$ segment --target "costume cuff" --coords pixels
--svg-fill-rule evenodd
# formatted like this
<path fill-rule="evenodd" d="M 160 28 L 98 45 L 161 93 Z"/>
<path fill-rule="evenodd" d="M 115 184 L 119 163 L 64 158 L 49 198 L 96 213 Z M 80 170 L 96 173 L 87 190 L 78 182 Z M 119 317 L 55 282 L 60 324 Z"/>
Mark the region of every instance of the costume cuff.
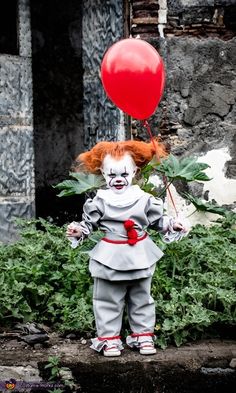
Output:
<path fill-rule="evenodd" d="M 132 334 L 128 336 L 127 336 L 126 340 L 126 344 L 131 348 L 139 348 L 141 343 L 148 342 L 153 342 L 153 338 L 155 338 L 155 335 L 151 333 L 144 333 L 142 334 Z"/>
<path fill-rule="evenodd" d="M 121 340 L 120 339 L 104 338 L 106 339 L 95 338 L 91 339 L 92 345 L 89 347 L 98 352 L 100 352 L 103 348 L 105 345 L 107 348 L 111 347 L 115 345 L 117 346 L 119 350 L 123 350 L 124 348 Z"/>
<path fill-rule="evenodd" d="M 72 248 L 76 248 L 79 245 L 83 243 L 84 238 L 88 236 L 90 233 L 89 229 L 87 227 L 84 221 L 81 221 L 80 223 L 73 221 L 71 224 L 74 228 L 79 229 L 82 233 L 80 238 L 72 237 L 68 237 L 69 242 L 70 240 L 71 246 Z"/>
<path fill-rule="evenodd" d="M 185 230 L 178 231 L 174 230 L 174 225 L 176 222 L 181 223 L 183 223 L 179 220 L 176 221 L 173 217 L 164 216 L 163 221 L 163 231 L 164 235 L 163 240 L 165 243 L 170 243 L 174 241 L 178 241 L 182 239 L 183 237 L 187 235 L 187 231 Z"/>

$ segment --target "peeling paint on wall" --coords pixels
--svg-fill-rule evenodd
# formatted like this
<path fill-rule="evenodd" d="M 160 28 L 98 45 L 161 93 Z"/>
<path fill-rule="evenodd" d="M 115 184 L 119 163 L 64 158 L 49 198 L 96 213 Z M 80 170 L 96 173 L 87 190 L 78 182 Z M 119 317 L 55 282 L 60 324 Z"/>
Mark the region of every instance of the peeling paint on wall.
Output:
<path fill-rule="evenodd" d="M 219 149 L 214 149 L 199 157 L 198 161 L 208 164 L 210 167 L 204 170 L 211 180 L 206 182 L 197 182 L 203 186 L 201 192 L 202 196 L 206 195 L 205 201 L 216 202 L 218 205 L 232 208 L 236 203 L 236 179 L 227 178 L 225 171 L 226 164 L 231 158 L 228 148 L 223 148 Z M 196 212 L 194 205 L 190 203 L 180 196 L 175 187 L 171 185 L 170 189 L 174 199 L 179 216 L 185 219 L 187 219 L 190 226 L 200 223 L 200 224 L 209 225 L 216 221 L 220 216 L 216 214 L 205 212 Z M 166 203 L 166 208 L 169 215 L 175 216 L 174 208 L 170 198 L 167 194 Z M 236 207 L 232 210 L 236 211 Z"/>
<path fill-rule="evenodd" d="M 216 149 L 208 151 L 205 155 L 199 157 L 198 161 L 206 163 L 211 166 L 205 171 L 212 180 L 208 182 L 204 182 L 203 193 L 208 193 L 208 197 L 210 201 L 214 200 L 220 205 L 231 205 L 236 203 L 236 179 L 231 179 L 226 177 L 225 173 L 226 163 L 231 159 L 231 155 L 229 153 L 229 149 L 227 147 L 220 149 Z"/>

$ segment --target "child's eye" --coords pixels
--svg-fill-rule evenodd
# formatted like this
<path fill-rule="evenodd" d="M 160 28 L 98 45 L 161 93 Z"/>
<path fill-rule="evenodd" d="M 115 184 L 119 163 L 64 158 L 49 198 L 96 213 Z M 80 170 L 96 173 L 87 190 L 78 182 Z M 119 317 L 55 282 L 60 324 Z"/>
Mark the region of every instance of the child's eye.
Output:
<path fill-rule="evenodd" d="M 125 172 L 121 174 L 122 177 L 126 177 L 130 175 L 126 172 Z"/>
<path fill-rule="evenodd" d="M 117 176 L 114 174 L 109 174 L 110 179 L 111 178 L 115 178 Z"/>

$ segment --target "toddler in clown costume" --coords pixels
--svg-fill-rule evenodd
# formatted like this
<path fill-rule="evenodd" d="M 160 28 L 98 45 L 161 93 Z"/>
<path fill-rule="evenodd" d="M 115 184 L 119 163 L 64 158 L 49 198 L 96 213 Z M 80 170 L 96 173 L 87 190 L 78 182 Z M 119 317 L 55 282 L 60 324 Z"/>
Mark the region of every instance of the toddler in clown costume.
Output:
<path fill-rule="evenodd" d="M 104 236 L 93 249 L 90 253 L 89 270 L 94 280 L 93 299 L 93 306 L 97 333 L 97 337 L 92 340 L 91 348 L 108 356 L 119 356 L 123 347 L 120 335 L 123 312 L 126 304 L 131 333 L 126 339 L 127 345 L 132 348 L 137 348 L 142 355 L 149 355 L 157 353 L 153 341 L 155 321 L 155 305 L 150 293 L 152 276 L 154 272 L 156 263 L 162 256 L 162 252 L 145 231 L 149 226 L 164 234 L 170 233 L 172 238 L 175 233 L 184 235 L 185 227 L 163 213 L 163 201 L 140 189 L 139 185 L 132 185 L 132 181 L 137 171 L 150 161 L 156 153 L 154 146 L 150 143 L 138 141 L 123 141 L 121 142 L 100 142 L 87 152 L 80 154 L 79 159 L 85 170 L 90 173 L 101 173 L 105 178 L 107 189 L 99 189 L 94 199 L 87 199 L 83 208 L 82 221 L 78 223 L 74 222 L 68 225 L 66 234 L 70 238 L 80 241 L 89 235 L 94 230 L 99 229 L 104 232 Z M 160 157 L 165 155 L 163 148 L 157 144 L 158 153 Z"/>

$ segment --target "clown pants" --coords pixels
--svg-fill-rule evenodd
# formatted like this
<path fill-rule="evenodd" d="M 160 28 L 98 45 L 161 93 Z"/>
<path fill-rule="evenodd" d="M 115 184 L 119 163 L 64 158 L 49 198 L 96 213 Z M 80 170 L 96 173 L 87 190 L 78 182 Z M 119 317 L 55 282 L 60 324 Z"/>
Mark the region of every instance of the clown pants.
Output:
<path fill-rule="evenodd" d="M 98 278 L 94 278 L 93 306 L 96 324 L 97 333 L 98 337 L 110 337 L 119 336 L 122 324 L 122 318 L 125 305 L 127 306 L 128 319 L 132 333 L 151 333 L 154 331 L 155 321 L 155 308 L 154 301 L 150 294 L 151 284 L 152 277 L 151 277 L 128 281 L 110 281 Z"/>

